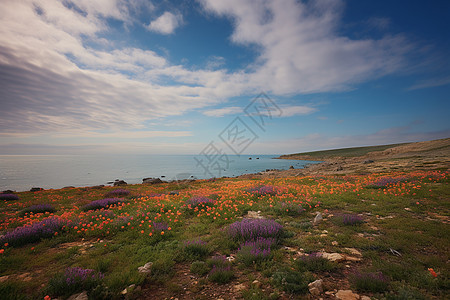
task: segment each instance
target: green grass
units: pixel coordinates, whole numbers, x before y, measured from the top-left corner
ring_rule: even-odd
[[[388,174],[281,178],[264,180],[220,179],[214,182],[197,181],[181,187],[171,184],[126,186],[131,193],[125,204],[104,210],[84,212],[80,208],[85,204],[101,198],[113,188],[92,189],[82,188],[42,191],[35,194],[29,192],[19,193],[20,201],[0,202],[0,234],[17,227],[47,218],[50,214],[21,215],[23,209],[37,203],[51,203],[56,209],[54,216],[70,219],[69,227],[53,238],[18,247],[0,245],[0,276],[10,276],[0,287],[0,299],[42,299],[47,291],[51,291],[50,281],[69,267],[91,269],[106,275],[96,287],[90,287],[90,294],[120,300],[122,290],[133,284],[144,289],[138,299],[157,291],[161,298],[185,297],[186,289],[190,291],[192,298],[200,298],[202,291],[221,290],[217,284],[225,285],[222,290],[231,290],[235,284],[242,283],[248,288],[242,291],[243,299],[275,299],[278,294],[289,293],[294,297],[306,297],[308,283],[320,277],[329,289],[341,288],[331,279],[336,276],[348,281],[354,290],[373,292],[380,298],[393,299],[417,299],[444,298],[448,295],[450,267],[445,262],[450,260],[448,250],[450,231],[444,220],[450,218],[450,193],[448,172],[406,172]],[[228,225],[239,220],[250,210],[261,211],[261,215],[283,225],[283,235],[278,246],[271,249],[270,257],[258,261],[241,259],[239,252],[240,241],[234,241],[226,234]],[[372,273],[381,272],[390,280],[388,285],[373,285],[370,280],[353,281],[346,275],[344,263],[332,263],[322,258],[315,260],[302,260],[297,251],[308,253],[323,251],[348,254],[346,247],[355,248],[362,253],[362,261],[357,263],[345,262],[355,271]],[[199,194],[214,198],[214,205],[188,209],[184,204],[186,200]],[[386,176],[408,178],[396,185],[378,189],[367,188],[369,183]],[[245,194],[248,188],[262,185],[272,185],[280,190],[280,194],[260,196]],[[344,226],[338,216],[360,213],[365,222],[357,226]],[[153,261],[152,272],[147,275],[138,272],[138,267]],[[312,222],[316,211],[322,212],[325,220],[313,227]],[[186,242],[199,240],[205,243],[186,247]],[[65,296],[62,288],[56,289],[53,296]],[[265,284],[260,287],[251,285],[254,278]],[[32,280],[24,281],[19,277],[28,272]],[[227,256],[231,262],[213,258],[217,255]],[[173,189],[180,190],[180,195],[167,195]],[[154,222],[167,225],[162,229],[156,229]],[[227,294],[213,296],[208,297],[230,298]],[[436,278],[429,272],[429,267],[437,273]],[[164,194],[159,197],[149,196],[153,194]],[[306,210],[296,210],[300,206]]]

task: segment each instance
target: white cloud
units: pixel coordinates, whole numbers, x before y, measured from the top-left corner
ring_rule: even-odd
[[[310,114],[316,111],[317,111],[317,109],[312,107],[306,106],[282,106],[280,107],[282,111],[281,117],[289,117],[299,115],[305,115]]]
[[[450,77],[446,77],[444,78],[436,78],[425,80],[418,82],[412,86],[407,89],[408,90],[414,90],[441,86],[450,85]]]
[[[243,111],[244,110],[240,107],[225,107],[223,108],[215,109],[204,111],[203,114],[207,116],[214,117],[222,117],[226,115],[242,113]]]
[[[248,74],[249,84],[257,89],[269,91],[276,94],[308,93],[317,92],[336,91],[347,89],[360,82],[399,70],[403,66],[405,54],[412,48],[401,36],[387,36],[378,40],[371,39],[355,40],[339,34],[340,20],[344,2],[333,0],[324,0],[303,2],[292,0],[275,1],[261,0],[199,0],[206,11],[233,19],[234,29],[231,39],[234,43],[258,46],[261,54]]]
[[[147,27],[148,30],[167,35],[170,34],[174,33],[175,29],[181,25],[183,20],[182,15],[180,14],[174,14],[170,12],[164,12],[162,15],[150,23]]]
[[[342,3],[335,1],[311,1],[306,4],[294,0],[274,1],[254,0],[202,1],[204,8],[213,13],[233,19],[235,25],[231,40],[242,45],[255,44],[261,55],[245,69],[232,72],[225,70],[222,57],[211,57],[205,68],[189,68],[171,63],[168,59],[151,50],[120,46],[116,41],[104,39],[109,30],[107,20],[114,19],[127,24],[133,23],[133,13],[141,8],[151,12],[153,6],[142,0],[61,1],[3,0],[0,15],[0,97],[2,108],[1,133],[10,135],[52,132],[97,131],[126,132],[132,130],[145,130],[149,121],[170,116],[181,115],[191,110],[203,110],[209,106],[225,103],[227,98],[268,91],[274,94],[288,94],[332,91],[347,88],[360,81],[396,71],[403,64],[402,55],[410,48],[401,37],[388,37],[378,40],[353,40],[338,34],[340,14]],[[166,12],[148,26],[163,33],[170,34],[182,23],[182,16]],[[292,105],[284,116],[312,113],[314,108]],[[231,113],[229,107],[208,112],[217,115]],[[99,49],[90,46],[94,42],[105,46]]]

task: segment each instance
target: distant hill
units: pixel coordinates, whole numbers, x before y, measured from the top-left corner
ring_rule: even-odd
[[[400,144],[381,145],[375,146],[357,147],[326,150],[289,154],[280,156],[280,158],[287,159],[295,159],[294,156],[298,156],[319,159],[325,159],[337,157],[353,157],[362,156],[370,152],[378,151],[382,151],[391,148],[397,147],[397,146],[409,144],[410,143],[402,143]]]
[[[442,152],[447,153],[450,149],[450,138],[443,139],[421,142],[396,144],[360,147],[345,148],[329,150],[306,152],[279,156],[283,159],[295,159],[318,160],[327,160],[335,158],[353,158],[366,156],[385,157],[396,157],[403,156],[420,155],[431,152]]]

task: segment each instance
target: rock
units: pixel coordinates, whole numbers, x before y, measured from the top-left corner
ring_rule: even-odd
[[[152,268],[153,262],[149,262],[147,263],[143,266],[139,267],[138,268],[139,273],[147,274],[150,273]]]
[[[81,292],[83,293],[75,294],[73,295],[68,298],[67,300],[88,300],[88,296],[86,291]]]
[[[252,285],[253,285],[258,288],[260,288],[261,284],[258,280],[254,280],[252,283]]]
[[[114,184],[114,181],[108,181],[107,184]]]
[[[239,292],[246,289],[246,288],[244,284],[237,284],[239,285],[235,285],[233,288],[234,292]]]
[[[348,251],[353,255],[360,256],[362,256],[361,252],[354,248],[343,248]]]
[[[324,252],[323,254],[322,252],[322,257],[323,257],[333,262],[339,262],[345,260],[345,259],[341,254],[337,253],[328,253]]]
[[[362,162],[365,164],[375,163],[374,162],[374,161],[369,159]]]
[[[332,245],[335,246],[337,246],[339,243],[336,241],[332,241]]]
[[[289,168],[290,169],[294,169],[294,166],[291,165]]]
[[[131,285],[124,289],[121,293],[122,295],[126,295],[129,291],[131,291],[135,290],[135,284],[131,284]]]
[[[323,294],[323,281],[324,280],[321,279],[317,280],[308,284],[309,292],[314,296],[319,296],[322,292]]]
[[[362,259],[358,257],[354,257],[345,255],[345,259],[346,261],[350,261],[357,262],[362,260]]]
[[[43,188],[37,187],[32,187],[30,190],[30,192],[35,192],[45,190]]]
[[[251,156],[250,158],[249,156],[249,160],[252,160]]]
[[[261,211],[255,212],[257,211],[248,211],[246,218],[253,219],[264,219],[264,217],[260,215]]]
[[[371,300],[371,298],[367,296],[362,296],[361,295],[360,300]]]
[[[171,191],[170,190],[169,195],[179,195],[179,191]]]
[[[1,192],[4,193],[9,194],[13,194],[16,192],[12,190],[5,190]]]
[[[342,300],[359,300],[360,298],[360,296],[359,295],[354,293],[350,290],[339,290],[336,294],[336,298]]]
[[[159,178],[144,178],[142,184],[156,184],[163,183],[163,181]]]
[[[113,185],[115,186],[119,186],[128,185],[126,184],[128,183],[123,180],[116,180]]]
[[[8,280],[9,278],[9,276],[7,275],[5,276],[0,277],[0,283],[2,283]]]
[[[319,212],[318,212],[313,221],[313,225],[318,225],[323,219],[322,214]]]

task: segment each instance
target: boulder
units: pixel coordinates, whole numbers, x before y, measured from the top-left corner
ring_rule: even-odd
[[[321,279],[317,280],[308,284],[309,292],[314,296],[319,296],[322,292],[323,294],[323,281],[324,280]]]
[[[374,161],[369,159],[367,160],[366,160],[362,163],[367,164],[374,163]]]
[[[37,187],[32,187],[30,190],[30,192],[35,192],[45,190],[43,188]]]
[[[116,180],[113,185],[115,186],[119,186],[128,185],[126,184],[128,183],[123,180]]]
[[[327,259],[333,262],[339,262],[345,260],[344,256],[338,253],[328,253],[324,252],[323,254],[322,252],[322,257]]]
[[[318,212],[313,221],[313,225],[318,225],[323,219],[322,214],[319,212]]]
[[[3,191],[2,192],[2,193],[7,194],[13,194],[16,192],[12,190],[5,190]]]
[[[81,292],[83,293],[75,294],[73,295],[68,298],[68,300],[88,300],[88,296],[86,291]]]
[[[360,296],[359,295],[354,293],[350,290],[339,290],[336,294],[336,298],[342,300],[359,300],[360,298]]]
[[[291,165],[289,168],[290,169],[294,169],[294,166]]]
[[[153,262],[149,262],[144,265],[145,266],[138,267],[138,271],[139,273],[148,274],[150,273],[152,268]]]
[[[156,184],[163,183],[163,181],[159,178],[144,178],[142,183],[145,184]]]

